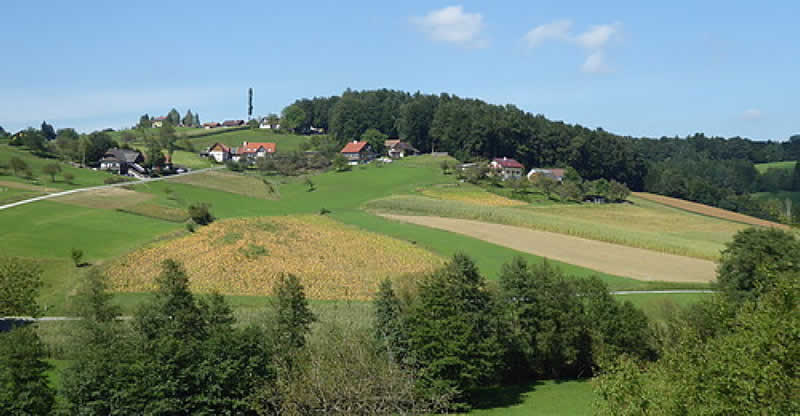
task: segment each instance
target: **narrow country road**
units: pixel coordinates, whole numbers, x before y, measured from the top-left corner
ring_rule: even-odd
[[[91,187],[74,189],[45,195],[16,202],[0,206],[0,210],[11,208],[34,202],[67,195],[94,190],[103,189],[133,185],[164,180],[203,172],[213,170],[221,169],[224,167],[214,167],[210,168],[207,168],[189,171],[189,172],[156,178],[138,179],[140,180]]]

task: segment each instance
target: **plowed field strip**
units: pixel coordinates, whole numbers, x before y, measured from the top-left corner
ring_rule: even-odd
[[[463,234],[495,244],[611,274],[649,281],[686,282],[709,282],[715,280],[716,262],[669,254],[586,239],[555,233],[533,230],[519,227],[468,220],[426,216],[407,216],[386,214],[387,218]]]

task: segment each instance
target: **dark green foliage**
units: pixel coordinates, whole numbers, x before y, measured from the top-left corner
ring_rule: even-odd
[[[311,311],[304,293],[304,289],[298,278],[291,274],[281,276],[273,290],[274,300],[271,310],[272,325],[271,330],[272,338],[276,348],[276,352],[285,355],[301,349],[305,346],[307,337],[310,332],[310,326],[317,318]]]
[[[772,228],[764,229],[751,228],[738,232],[722,253],[717,280],[720,287],[725,293],[734,298],[756,297],[771,287],[776,277],[783,273],[800,271],[800,241],[791,233]]]
[[[94,323],[106,323],[111,322],[120,315],[120,311],[118,307],[110,303],[113,298],[112,294],[107,292],[107,285],[106,278],[97,268],[93,267],[88,270],[82,278],[74,295],[72,301],[72,309],[76,316],[82,317],[86,321]]]
[[[0,257],[0,316],[35,316],[40,312],[36,299],[42,285],[41,276],[41,270],[36,264],[12,257]]]
[[[207,225],[214,221],[215,218],[213,216],[210,212],[210,205],[207,203],[197,203],[189,205],[187,212],[189,216],[196,224],[201,225]]]
[[[509,336],[512,350],[517,356],[511,355],[511,364],[512,376],[523,379],[532,377],[553,378],[566,378],[591,375],[591,341],[589,332],[585,325],[584,315],[581,301],[577,296],[573,286],[565,280],[559,270],[552,267],[546,262],[532,267],[520,258],[515,258],[511,263],[504,265],[500,276],[501,282],[501,297],[510,328]]]
[[[169,111],[169,112],[166,117],[165,123],[161,124],[170,124],[173,126],[177,126],[179,125],[181,120],[179,112],[174,108]]]
[[[285,108],[282,113],[281,127],[295,133],[300,132],[305,120],[307,116],[306,112],[296,103]]]
[[[47,175],[51,177],[51,182],[55,182],[55,176],[61,172],[62,170],[60,165],[56,163],[47,163],[49,164],[45,164],[42,168],[42,172]]]
[[[83,258],[84,254],[82,249],[72,248],[70,254],[71,258],[73,261],[76,267],[80,267],[83,263]]]
[[[57,135],[55,130],[53,126],[49,124],[45,121],[43,121],[41,125],[41,133],[47,141],[53,140],[55,139]]]
[[[485,285],[485,281],[472,260],[461,254],[457,254],[442,269],[429,275],[420,283],[418,296],[407,315],[410,364],[417,369],[420,387],[427,398],[450,396],[464,404],[475,390],[496,379],[503,355],[503,347],[499,338],[499,324],[495,304]]]
[[[26,162],[22,159],[16,156],[12,156],[9,161],[9,166],[13,171],[15,176],[20,176],[21,173],[25,176],[30,176],[30,168]]]
[[[187,127],[191,127],[195,126],[194,121],[195,118],[190,109],[189,109],[181,121],[183,126]]]
[[[350,171],[352,168],[352,166],[348,164],[348,160],[342,155],[337,153],[334,157],[332,161],[332,166],[336,172],[341,172]]]
[[[598,415],[673,415],[677,414],[736,415],[752,414],[771,415],[787,415],[800,413],[800,403],[797,399],[800,383],[797,368],[800,357],[800,315],[798,274],[783,274],[776,278],[771,289],[764,292],[760,298],[745,301],[734,314],[708,315],[707,320],[721,319],[720,330],[708,337],[701,336],[690,326],[684,326],[677,322],[673,342],[669,344],[658,362],[645,367],[631,358],[624,358],[597,380],[596,385],[601,399],[598,403]],[[730,299],[717,298],[713,302],[723,307]],[[708,311],[718,310],[720,306],[712,306]]]
[[[375,153],[379,154],[383,154],[385,149],[385,140],[389,137],[378,130],[374,128],[368,128],[361,136],[361,140],[369,143]]]
[[[395,292],[389,279],[385,279],[381,283],[374,302],[375,317],[374,328],[376,338],[385,350],[389,358],[392,362],[399,363],[404,363],[408,352],[408,332],[404,321],[405,317],[403,308],[401,303]]]
[[[34,329],[30,327],[18,327],[7,333],[0,333],[0,415],[49,415],[54,403],[54,392],[49,385],[45,372],[51,368],[45,361],[46,355],[46,350]]]
[[[118,146],[107,132],[94,132],[80,140],[79,146],[82,159],[87,163],[97,163],[109,149]]]
[[[189,289],[188,277],[180,264],[167,260],[157,281],[158,288],[154,299],[141,306],[134,316],[130,332],[120,321],[107,321],[114,313],[108,309],[108,301],[96,279],[90,279],[89,290],[81,293],[90,306],[85,323],[86,329],[75,335],[83,350],[66,373],[64,394],[70,414],[253,414],[251,395],[271,382],[273,375],[270,350],[267,346],[264,332],[254,327],[236,328],[232,310],[222,296],[214,294],[205,299],[196,299]]]

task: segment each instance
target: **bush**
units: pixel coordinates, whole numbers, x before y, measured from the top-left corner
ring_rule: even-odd
[[[83,257],[84,253],[81,249],[73,248],[71,250],[71,257],[76,267],[80,267],[83,263]]]
[[[66,183],[71,184],[72,184],[75,177],[74,174],[73,174],[69,172],[64,172],[62,175],[63,178]]]
[[[190,217],[195,224],[202,225],[207,225],[214,221],[215,218],[213,216],[210,212],[210,204],[206,203],[196,203],[189,206],[187,211]]]

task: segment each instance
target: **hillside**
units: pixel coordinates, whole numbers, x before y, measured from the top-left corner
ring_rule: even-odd
[[[789,170],[794,169],[797,162],[795,161],[780,161],[782,162],[760,163],[755,165],[756,169],[761,173],[765,173],[770,169],[774,169]]]

